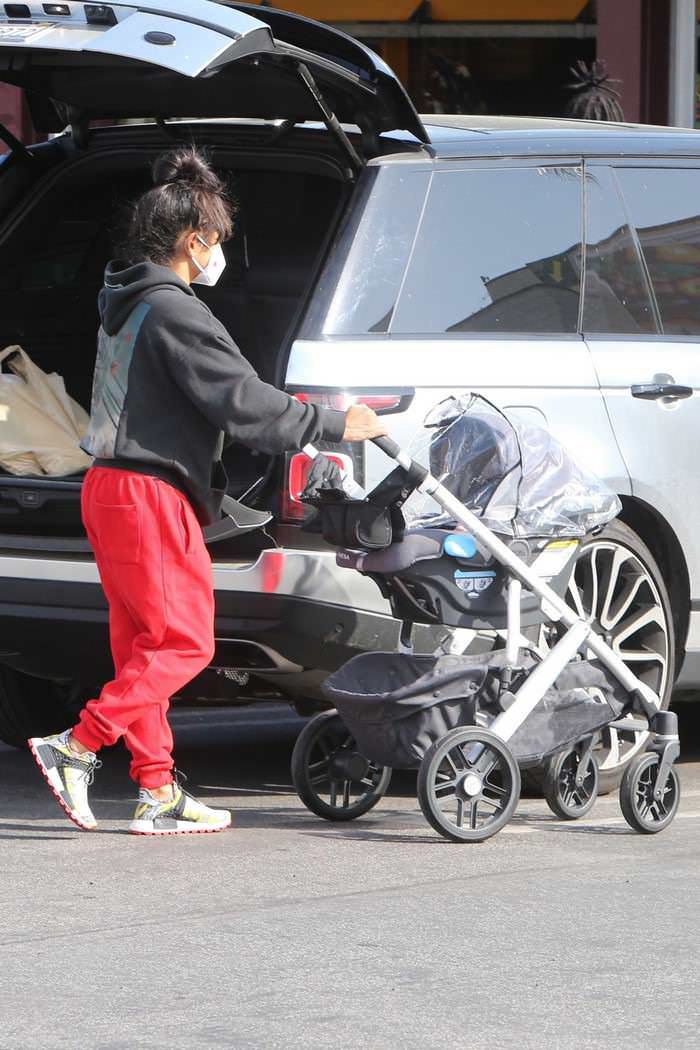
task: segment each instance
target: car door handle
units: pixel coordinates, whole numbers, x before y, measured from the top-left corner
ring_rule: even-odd
[[[655,383],[653,384],[632,385],[631,390],[632,396],[639,399],[648,400],[657,400],[663,398],[685,399],[693,396],[693,388],[688,386],[671,383]]]

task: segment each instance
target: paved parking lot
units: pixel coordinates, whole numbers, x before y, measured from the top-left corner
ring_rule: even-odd
[[[26,755],[0,746],[0,1044],[1,1050],[174,1048],[420,1050],[463,1048],[697,1048],[700,1043],[700,747],[700,710],[685,706],[682,713],[686,757],[681,772],[684,801],[675,824],[659,837],[641,838],[626,828],[614,796],[599,800],[589,819],[572,825],[556,821],[541,800],[523,799],[511,827],[479,847],[452,845],[432,832],[417,809],[411,775],[396,777],[391,795],[367,817],[348,826],[326,825],[303,809],[291,791],[287,761],[301,721],[282,707],[184,709],[174,713],[178,760],[197,795],[235,809],[235,830],[219,835],[152,841],[123,834],[133,801],[123,753],[109,753],[92,795],[100,829],[89,835],[66,824]]]

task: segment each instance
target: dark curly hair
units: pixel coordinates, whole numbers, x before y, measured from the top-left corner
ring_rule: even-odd
[[[150,261],[160,264],[167,264],[175,254],[177,243],[183,233],[193,230],[201,232],[207,237],[217,233],[221,242],[227,240],[232,234],[234,208],[224,183],[210,165],[205,155],[192,146],[176,148],[158,157],[152,168],[154,185],[130,206],[126,224],[127,228],[122,251],[123,256],[131,263]]]

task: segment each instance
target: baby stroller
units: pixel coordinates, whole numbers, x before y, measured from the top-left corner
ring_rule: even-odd
[[[337,564],[367,575],[377,584],[403,625],[398,653],[369,652],[356,656],[328,678],[322,690],[334,709],[314,716],[300,734],[292,758],[292,778],[301,799],[314,813],[331,820],[350,820],[369,811],[387,790],[393,768],[418,768],[417,793],[422,812],[435,830],[455,842],[480,842],[501,830],[515,812],[521,790],[521,769],[544,764],[544,794],[551,809],[562,819],[576,819],[589,811],[597,798],[598,776],[595,743],[604,727],[648,732],[648,745],[627,766],[619,790],[624,819],[639,833],[657,833],[672,823],[679,801],[677,719],[564,598],[581,538],[611,520],[621,509],[617,497],[579,467],[546,430],[512,421],[478,394],[446,399],[427,419],[429,470],[387,437],[374,441],[399,466],[368,496],[347,492],[339,470],[320,454],[314,462],[304,498],[318,508],[318,522],[325,539],[337,549]],[[446,642],[430,655],[413,654],[411,641],[414,624],[439,624],[451,629]],[[476,631],[497,632],[505,644],[462,653],[461,638]],[[406,513],[416,499],[423,501],[407,528]]]

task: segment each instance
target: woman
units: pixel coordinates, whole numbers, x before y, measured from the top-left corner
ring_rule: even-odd
[[[214,650],[214,607],[212,569],[200,527],[217,519],[227,480],[220,458],[224,436],[264,452],[277,453],[318,441],[360,441],[385,433],[374,412],[361,405],[343,413],[302,403],[260,380],[219,322],[192,291],[191,284],[215,285],[226,264],[221,245],[232,233],[231,208],[219,178],[195,148],[180,148],[160,158],[154,167],[154,186],[133,205],[125,260],[109,263],[99,301],[100,323],[89,429],[81,446],[95,458],[82,487],[82,515],[109,605],[110,643],[116,675],[82,711],[77,726],[55,736],[31,739],[30,748],[57,800],[72,821],[87,831],[97,827],[88,802],[88,788],[100,763],[96,752],[123,737],[132,757],[130,773],[141,789],[130,832],[151,835],[224,830],[232,820],[229,811],[211,809],[182,791],[173,776],[172,737],[167,718],[170,697],[210,664]]]

